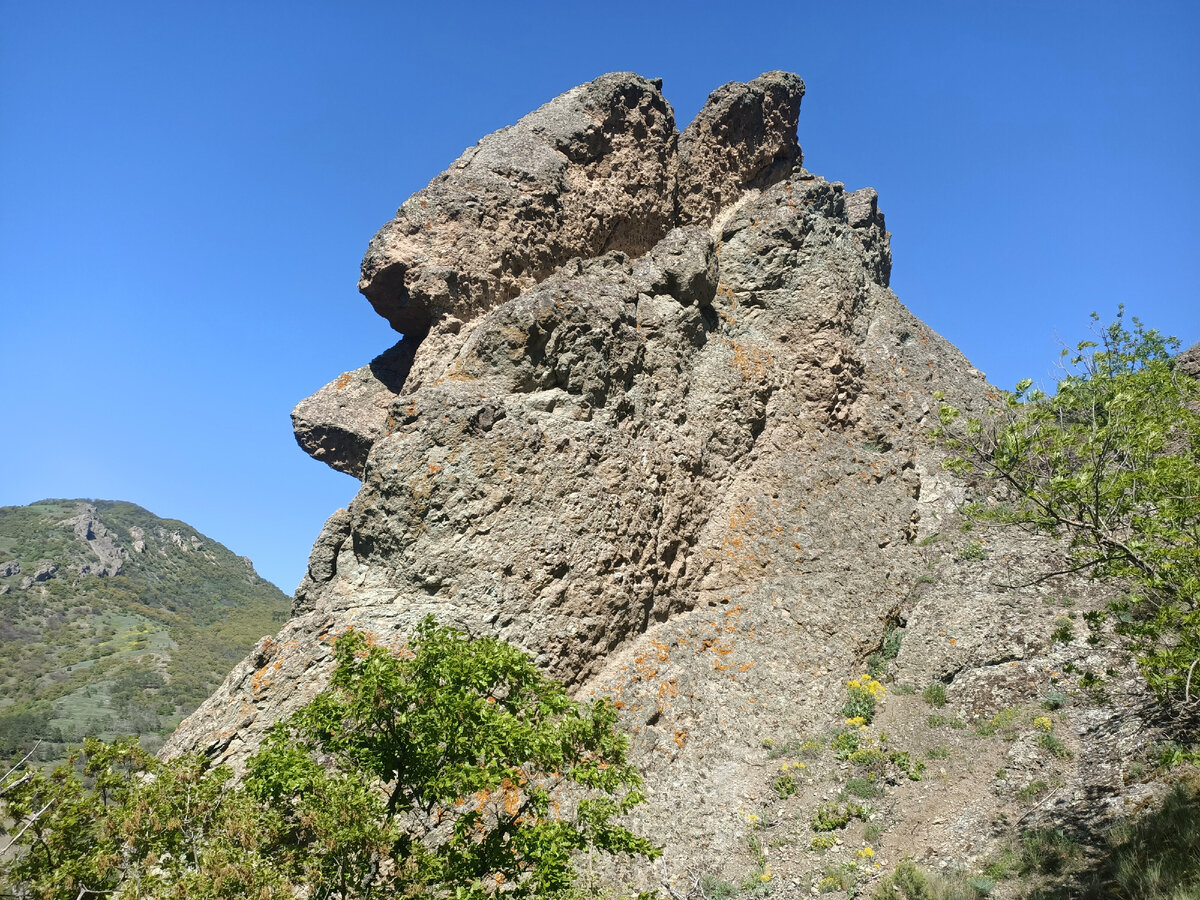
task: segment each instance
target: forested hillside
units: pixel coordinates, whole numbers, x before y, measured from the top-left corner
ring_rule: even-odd
[[[250,562],[180,521],[160,518],[129,502],[47,499],[25,507],[0,507],[0,760],[26,751],[39,740],[38,757],[55,760],[86,736],[138,735],[153,748],[220,683],[230,669],[262,635],[274,632],[287,617],[290,601],[277,587],[257,576]]]

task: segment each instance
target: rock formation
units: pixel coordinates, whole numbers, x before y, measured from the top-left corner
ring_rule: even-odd
[[[959,408],[980,409],[997,395],[959,352],[911,314],[889,289],[890,239],[873,189],[851,192],[804,170],[795,131],[804,84],[792,74],[773,73],[718,89],[682,136],[657,81],[612,74],[566,93],[479,143],[404,204],[368,245],[359,289],[405,339],[365,368],[345,374],[295,408],[296,438],[314,457],[363,479],[353,504],[332,514],[317,540],[288,625],[260,645],[173,737],[166,752],[198,749],[238,765],[255,749],[265,728],[316,695],[329,668],[331,639],[352,626],[398,644],[423,616],[512,641],[583,696],[606,693],[623,708],[651,798],[639,815],[669,850],[657,869],[635,876],[652,887],[708,871],[734,880],[753,870],[746,815],[777,806],[770,749],[838,725],[844,686],[889,634],[906,635],[894,666],[904,681],[945,684],[963,717],[986,718],[1016,702],[1035,702],[1068,652],[1049,639],[1055,612],[1040,599],[1050,589],[1080,605],[1103,602],[1083,580],[1012,589],[1023,573],[1044,571],[1059,548],[1006,536],[961,535],[956,510],[971,488],[942,475],[929,436],[941,392]],[[906,852],[973,861],[990,847],[993,817],[1049,764],[1036,753],[987,747],[988,761],[1016,773],[996,796],[986,788],[937,817],[915,783],[892,815],[891,861]],[[1078,762],[1056,768],[1066,805],[1120,777],[1116,739],[1081,745],[1071,731]],[[775,875],[808,892],[807,830],[793,852],[777,850]],[[1112,713],[1090,711],[1070,723],[1079,733],[1109,727]],[[817,804],[830,789],[811,777],[790,803]],[[911,722],[896,712],[895,733],[920,744]],[[951,781],[970,761],[967,754],[941,774]],[[1140,690],[1127,663],[1121,684]],[[896,696],[890,710],[920,699]],[[1004,566],[971,565],[990,555]]]

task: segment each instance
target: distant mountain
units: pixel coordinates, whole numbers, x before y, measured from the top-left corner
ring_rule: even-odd
[[[86,736],[140,735],[147,745],[155,746],[212,691],[261,636],[275,632],[287,618],[291,600],[276,587],[258,576],[248,558],[240,557],[183,522],[160,518],[133,503],[95,500],[45,500],[26,506],[0,507],[0,760],[22,752],[40,739],[39,758],[55,759]]]

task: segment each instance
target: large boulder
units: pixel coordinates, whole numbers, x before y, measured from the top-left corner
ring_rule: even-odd
[[[776,73],[719,89],[681,138],[656,83],[630,75],[610,75],[571,91],[482,142],[410,200],[372,242],[363,266],[363,292],[406,338],[387,377],[376,366],[344,375],[296,408],[297,437],[316,457],[362,478],[359,494],[321,529],[286,627],[260,643],[165,746],[167,755],[197,749],[240,768],[271,725],[315,696],[328,681],[334,639],[352,627],[397,648],[424,617],[516,643],[582,697],[612,698],[646,777],[648,801],[633,820],[667,847],[662,863],[630,875],[637,887],[686,894],[703,874],[736,883],[766,875],[750,825],[771,815],[771,864],[785,897],[819,891],[822,862],[810,851],[810,820],[847,776],[827,751],[829,730],[843,727],[847,682],[891,652],[890,672],[915,688],[938,682],[956,705],[945,713],[983,723],[1013,706],[1032,724],[1041,692],[1064,686],[1063,672],[1103,671],[1120,706],[1055,713],[1066,754],[1049,760],[1029,733],[1011,743],[962,729],[931,740],[929,710],[920,698],[890,695],[883,711],[892,753],[914,767],[921,748],[944,751],[924,784],[894,778],[878,801],[879,859],[917,855],[965,866],[982,858],[1005,821],[1039,824],[1046,815],[1100,815],[1148,727],[1132,710],[1145,698],[1131,663],[1109,646],[1051,641],[1061,604],[1080,614],[1103,609],[1106,598],[1081,575],[1037,582],[1038,574],[1067,568],[1055,542],[962,532],[958,509],[978,488],[947,476],[930,436],[941,401],[978,414],[1001,397],[959,352],[905,308],[890,289],[890,241],[874,190],[851,191],[802,170],[795,123],[804,84],[795,76]],[[780,794],[776,753],[795,766],[807,737],[827,755]],[[1040,782],[1062,788],[1031,810],[1023,792]]]
[[[359,287],[380,314],[400,333],[422,333],[446,315],[465,320],[522,292],[574,256],[592,257],[613,249],[641,255],[673,226],[676,135],[673,111],[660,92],[661,84],[629,73],[606,75],[561,95],[513,125],[483,138],[427,187],[406,201],[372,240],[363,261]]]

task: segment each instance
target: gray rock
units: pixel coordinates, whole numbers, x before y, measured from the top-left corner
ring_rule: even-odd
[[[406,337],[362,368],[346,373],[297,405],[292,413],[293,430],[298,443],[308,454],[338,470],[360,478],[371,446],[387,432],[389,409],[408,375],[419,338]]]
[[[61,524],[71,527],[77,540],[86,543],[88,550],[98,559],[99,565],[85,565],[80,570],[81,575],[89,574],[105,577],[119,574],[125,561],[129,558],[127,551],[119,545],[115,534],[100,521],[95,507],[87,503],[79,503],[75,515],[65,520]]]
[[[422,334],[448,313],[464,321],[519,294],[573,256],[595,256],[613,249],[641,255],[672,227],[676,131],[673,112],[655,84],[634,74],[608,74],[563,94],[511,126],[484,138],[423,190],[408,200],[371,242],[363,262],[359,288],[398,332]]]
[[[803,160],[796,133],[799,110],[806,86],[795,74],[775,71],[760,76],[747,83],[729,83],[714,91],[695,120],[687,127],[679,139],[679,219],[681,223],[709,223],[718,211],[733,204],[745,190],[766,188],[788,178]]]
[[[0,577],[8,577],[19,574],[21,570],[21,567],[19,561],[13,560],[0,564]]]
[[[335,438],[299,437],[306,449],[361,476],[363,486],[347,509],[333,513],[317,539],[289,621],[275,638],[263,640],[163,747],[166,756],[197,749],[240,768],[270,725],[313,698],[326,684],[335,636],[353,627],[397,647],[424,616],[521,646],[582,699],[603,695],[617,702],[649,799],[630,820],[667,847],[660,867],[626,873],[634,890],[661,887],[659,879],[708,872],[737,884],[752,870],[744,816],[753,808],[778,812],[779,833],[808,846],[811,808],[845,774],[827,759],[786,809],[771,786],[778,769],[765,750],[840,726],[846,686],[893,628],[907,635],[892,667],[908,682],[939,680],[974,719],[1036,699],[1070,664],[1124,667],[1119,688],[1131,708],[1147,696],[1128,662],[1047,641],[1054,613],[1034,590],[1006,583],[1062,566],[1057,543],[990,534],[986,560],[958,559],[959,508],[978,488],[949,478],[929,437],[940,396],[966,411],[982,411],[999,396],[959,352],[911,314],[890,291],[890,238],[873,189],[852,192],[800,169],[793,128],[803,86],[797,77],[775,74],[716,92],[673,158],[667,107],[651,81],[606,75],[488,138],[407,204],[371,245],[363,288],[396,327],[431,326],[406,359],[407,373],[389,384],[374,371],[350,373],[297,408],[298,435],[341,429]],[[962,789],[954,816],[941,809],[951,758],[922,786],[892,785],[897,804],[879,819],[953,860],[986,852],[990,822],[1025,818],[1016,796]],[[1109,773],[1134,756],[1133,739],[1105,740],[1087,729],[1115,728],[1112,710],[1069,720],[1087,740],[1070,738],[1080,764],[1055,773],[1077,798],[1112,795]],[[1081,612],[1104,607],[1105,597],[1082,576],[1052,586]],[[779,883],[808,884],[807,854],[775,850]],[[1015,761],[1049,779],[1045,755]],[[914,849],[898,840],[879,857],[893,860]],[[907,742],[911,715],[886,727]],[[963,738],[963,758],[982,752],[975,735]],[[529,213],[524,220],[494,207],[512,202]],[[626,223],[601,241],[602,222]],[[929,710],[914,696],[921,730]]]
[[[33,574],[21,580],[21,588],[26,589],[34,584],[46,582],[56,574],[58,570],[57,565],[47,561],[40,564]]]
[[[1176,363],[1178,370],[1192,378],[1196,379],[1200,379],[1200,341],[1185,351],[1179,354],[1176,358]]]

